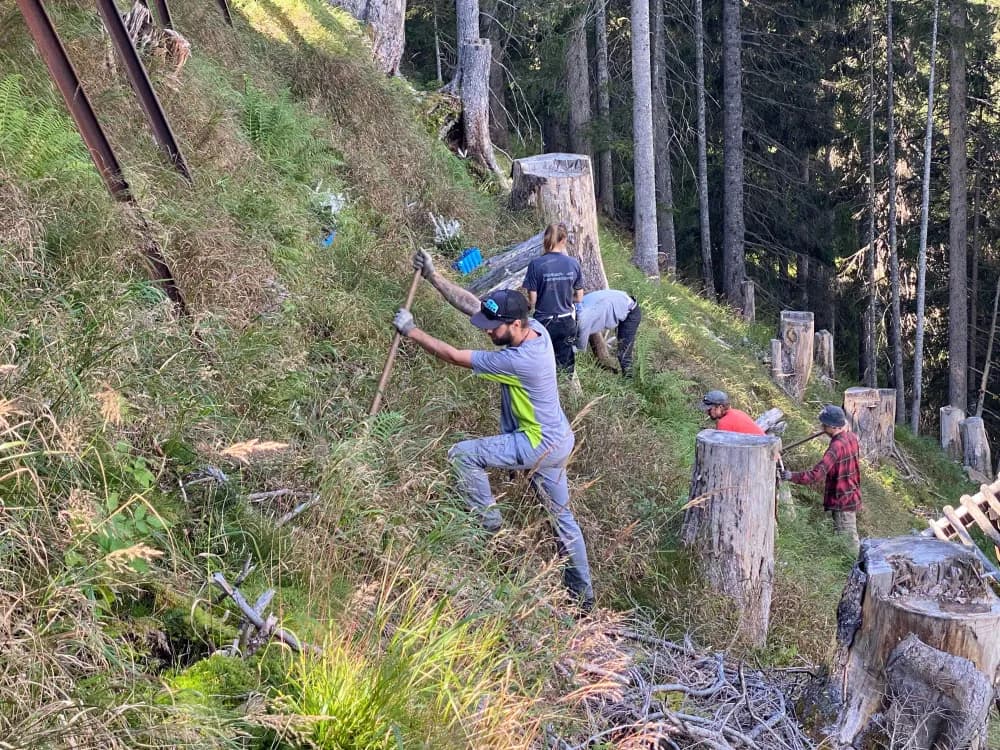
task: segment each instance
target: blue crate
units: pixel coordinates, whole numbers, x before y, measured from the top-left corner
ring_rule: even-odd
[[[452,263],[452,268],[463,275],[468,275],[483,264],[483,259],[479,247],[472,247],[464,250],[462,254],[457,260]]]

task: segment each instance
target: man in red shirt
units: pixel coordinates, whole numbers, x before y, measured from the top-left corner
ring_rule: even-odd
[[[742,411],[731,407],[728,395],[724,391],[714,390],[705,394],[699,408],[706,413],[710,418],[716,422],[715,429],[732,432],[764,436],[765,432],[759,427],[749,415]]]
[[[825,475],[824,510],[831,512],[836,532],[848,538],[855,552],[860,548],[855,514],[862,508],[860,482],[859,443],[855,434],[850,431],[846,424],[846,416],[842,408],[832,405],[825,405],[819,415],[819,421],[823,432],[831,437],[830,445],[821,460],[811,470],[803,472],[782,471],[781,479],[798,484],[809,484],[817,482]]]

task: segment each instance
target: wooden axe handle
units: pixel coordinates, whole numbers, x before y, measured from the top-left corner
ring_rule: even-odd
[[[374,416],[379,411],[386,387],[390,378],[402,336],[396,330],[389,352],[369,413],[369,417]],[[403,308],[408,310],[412,305],[421,277],[421,270],[415,270]]]

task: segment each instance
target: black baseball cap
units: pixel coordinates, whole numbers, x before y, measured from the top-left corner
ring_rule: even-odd
[[[730,401],[728,395],[724,392],[720,390],[712,390],[705,394],[699,406],[700,409],[707,412],[712,406],[722,406],[729,405]]]
[[[526,318],[529,310],[528,300],[519,291],[502,289],[491,293],[482,299],[480,311],[471,316],[471,323],[480,329],[489,330],[497,328],[499,324],[509,323]]]

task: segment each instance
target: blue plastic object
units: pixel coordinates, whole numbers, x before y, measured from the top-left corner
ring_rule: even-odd
[[[452,263],[452,268],[463,275],[467,275],[482,265],[483,259],[479,247],[471,247],[464,250],[462,254],[457,260]]]
[[[331,230],[327,236],[321,241],[324,247],[330,247],[333,243],[335,239],[337,234],[336,230]]]

